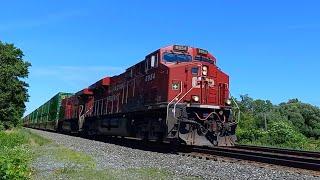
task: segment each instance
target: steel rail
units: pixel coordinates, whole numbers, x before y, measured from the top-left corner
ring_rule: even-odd
[[[281,148],[268,147],[260,146],[242,145],[236,145],[235,148],[239,149],[243,149],[250,150],[259,151],[275,153],[291,155],[300,156],[311,157],[316,158],[320,158],[320,152],[316,152],[308,151],[297,150]]]
[[[291,155],[283,153],[277,153],[252,150],[244,149],[237,149],[236,147],[230,148],[217,147],[211,148],[192,147],[188,149],[190,150],[189,151],[200,153],[220,156],[233,158],[237,159],[246,160],[265,163],[290,167],[319,171],[320,171],[320,159],[311,157],[303,156],[301,153],[298,157],[298,155]]]

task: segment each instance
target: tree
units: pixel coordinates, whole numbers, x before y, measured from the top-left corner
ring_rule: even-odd
[[[31,65],[31,64],[23,59],[24,54],[20,49],[16,47],[12,44],[4,43],[0,41],[0,128],[3,127],[7,129],[11,127],[19,125],[21,122],[21,118],[25,110],[25,103],[28,99],[28,84],[23,80],[28,77],[29,72],[28,69]]]
[[[264,141],[265,135],[269,136],[272,140],[272,135],[276,136],[281,134],[288,126],[283,125],[283,123],[290,125],[291,129],[293,127],[295,132],[300,133],[300,135],[315,139],[320,139],[320,110],[318,107],[302,102],[297,99],[291,99],[287,102],[274,105],[268,100],[253,99],[247,95],[240,96],[240,101],[237,102],[241,110],[241,117],[240,122],[238,125],[237,133],[240,141],[250,141],[271,142],[270,140]],[[269,134],[272,130],[273,129],[280,128],[278,133]],[[269,131],[263,133],[262,129],[267,130],[267,126]],[[282,137],[274,143],[280,143],[280,139],[285,137]],[[275,126],[278,122],[280,125]]]
[[[300,130],[300,132],[301,132],[308,137],[320,138],[320,110],[318,107],[298,101],[297,99],[292,99],[294,100],[289,100],[288,103],[282,103],[280,106],[280,111],[282,115],[286,117],[289,121],[291,121],[296,128]]]

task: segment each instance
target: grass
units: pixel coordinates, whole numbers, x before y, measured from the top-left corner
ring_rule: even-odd
[[[117,169],[110,169],[98,170],[96,167],[96,163],[94,159],[90,156],[84,153],[79,152],[66,148],[67,147],[57,145],[48,140],[43,138],[40,136],[30,132],[29,130],[25,130],[20,132],[25,139],[22,141],[32,144],[32,148],[33,160],[42,157],[49,157],[52,161],[62,163],[63,166],[54,170],[44,177],[41,177],[41,171],[35,169],[33,173],[29,178],[36,179],[42,178],[51,179],[108,179],[143,179],[170,179],[172,176],[172,174],[164,170],[155,168],[136,168],[119,170]]]
[[[140,179],[170,179],[172,176],[172,174],[164,170],[155,168],[136,168],[119,170],[117,169],[110,169],[98,170],[96,167],[96,163],[92,157],[86,154],[68,149],[62,146],[50,145],[49,145],[40,149],[37,149],[37,154],[42,156],[54,158],[52,160],[64,163],[64,166],[53,171],[46,179],[98,179],[96,180],[103,179]],[[35,178],[42,172],[37,172],[33,177]]]
[[[42,146],[47,144],[51,142],[51,141],[37,134],[33,133],[29,130],[28,129],[24,129],[23,128],[22,133],[29,141],[29,144],[33,146]]]
[[[34,133],[27,129],[14,129],[9,131],[0,131],[0,180],[5,179],[98,179],[96,180],[105,179],[134,179],[140,180],[159,179],[172,179],[173,174],[163,169],[153,168],[140,168],[118,169],[97,169],[95,160],[90,156],[84,153],[74,151],[63,146],[60,146]],[[50,172],[46,172],[40,169],[31,169],[31,163],[37,163],[38,158],[43,158],[43,157],[60,165]],[[185,179],[196,179],[193,177],[185,177]]]
[[[55,178],[72,179],[87,179],[104,180],[125,179],[136,180],[163,179],[172,179],[172,174],[164,170],[153,168],[133,168],[131,169],[116,170],[112,169],[105,170],[85,169],[76,170],[74,169],[62,169],[56,172],[54,176]]]
[[[0,150],[0,179],[30,179],[32,171],[28,164],[32,161],[33,155],[31,149],[32,146],[39,146],[43,145],[49,141],[37,135],[32,133],[28,130],[24,129],[13,129],[9,131],[0,131],[0,145],[1,143]]]
[[[65,163],[74,164],[83,168],[90,168],[94,169],[96,166],[96,164],[92,157],[87,155],[86,154],[74,151],[61,146],[59,146],[53,150],[53,154],[57,160],[58,160]]]

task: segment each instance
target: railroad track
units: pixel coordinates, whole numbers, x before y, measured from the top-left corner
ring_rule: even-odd
[[[283,149],[264,147],[252,146],[238,145],[234,147],[217,147],[213,148],[199,147],[192,147],[184,148],[184,151],[213,155],[231,158],[258,162],[271,164],[284,166],[309,170],[320,171],[320,153],[316,152],[302,151]]]
[[[285,154],[290,155],[299,156],[303,156],[315,158],[320,158],[320,152],[304,151],[300,150],[296,150],[280,148],[267,147],[257,146],[241,145],[237,145],[236,148],[238,149],[242,149],[253,150],[266,152],[275,153]]]
[[[226,157],[235,159],[252,161],[289,167],[318,171],[320,172],[320,152],[301,151],[295,150],[275,148],[254,146],[242,145],[237,145],[234,147],[213,147],[215,148],[190,146],[183,145],[178,147],[178,149],[172,148],[172,146],[169,142],[163,143],[156,142],[150,141],[143,141],[139,139],[133,138],[101,137],[91,139],[99,141],[133,148],[150,151],[154,151],[164,153],[169,153],[173,152],[177,153],[182,153],[185,155],[192,153],[194,154],[191,156],[196,156],[200,158],[207,159],[216,159],[216,157]]]

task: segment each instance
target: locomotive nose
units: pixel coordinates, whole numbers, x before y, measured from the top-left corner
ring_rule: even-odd
[[[189,76],[188,81],[190,78],[191,86],[193,89],[190,94],[187,101],[189,101],[192,103],[202,103],[206,104],[212,102],[210,103],[214,103],[212,100],[212,96],[214,96],[214,85],[215,85],[214,68],[211,64],[202,62],[194,62],[191,68],[192,69],[188,68],[192,71],[188,71],[185,73]],[[190,77],[191,74],[191,79]]]

